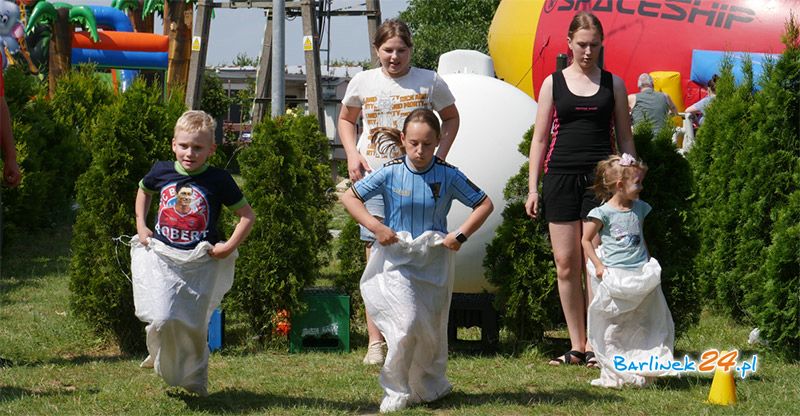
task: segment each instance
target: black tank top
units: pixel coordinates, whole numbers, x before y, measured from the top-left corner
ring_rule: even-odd
[[[552,135],[549,148],[545,157],[545,172],[564,174],[584,173],[593,171],[597,163],[615,152],[615,143],[611,134],[615,101],[613,87],[613,75],[609,72],[601,70],[600,88],[596,94],[586,97],[574,95],[567,86],[563,73],[559,71],[552,73],[554,110]]]

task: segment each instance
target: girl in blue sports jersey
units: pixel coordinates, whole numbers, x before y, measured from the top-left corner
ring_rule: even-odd
[[[369,261],[361,280],[361,290],[367,311],[386,338],[388,351],[379,379],[385,392],[380,412],[401,410],[410,404],[435,401],[453,390],[445,375],[447,358],[447,321],[453,281],[453,255],[483,223],[494,208],[488,196],[455,167],[434,156],[441,134],[439,120],[430,109],[416,109],[405,120],[402,133],[394,129],[379,129],[371,138],[379,146],[395,147],[401,156],[389,161],[379,170],[357,182],[342,197],[342,203],[354,219],[374,233],[379,244],[373,246]],[[466,221],[453,231],[448,231],[446,218],[454,199],[474,209]],[[382,223],[369,213],[363,202],[377,195],[383,195],[386,219]]]

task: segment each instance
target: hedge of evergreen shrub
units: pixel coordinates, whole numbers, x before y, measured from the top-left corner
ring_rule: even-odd
[[[54,120],[51,102],[44,99],[42,86],[35,78],[27,76],[18,69],[11,67],[5,72],[6,97],[12,117],[12,128],[16,144],[17,158],[22,174],[22,180],[17,188],[3,189],[3,218],[4,238],[13,239],[30,229],[49,226],[56,222],[57,213],[63,215],[65,211],[59,210],[53,212],[52,208],[58,206],[63,209],[66,204],[63,189],[54,189],[59,178],[55,166],[59,162],[50,159],[54,156],[50,144],[60,145],[57,132],[64,129]],[[52,194],[47,191],[52,190]]]
[[[634,130],[634,140],[638,156],[648,165],[648,172],[643,183],[643,189],[640,198],[650,204],[653,209],[644,222],[644,236],[650,254],[659,261],[662,268],[661,285],[675,324],[676,335],[681,333],[699,320],[702,304],[696,275],[694,271],[694,256],[697,250],[697,239],[691,217],[693,189],[691,170],[689,164],[677,151],[671,140],[671,132],[665,128],[654,138],[649,125]]]
[[[526,161],[515,176],[511,178],[504,189],[504,194],[507,204],[502,214],[503,220],[497,230],[494,238],[487,247],[484,263],[487,280],[498,288],[495,299],[495,307],[501,313],[504,326],[511,331],[518,340],[533,342],[541,341],[545,330],[550,329],[563,320],[556,285],[556,273],[550,244],[547,224],[542,220],[532,220],[525,212],[524,204],[528,194],[528,164]],[[518,150],[527,157],[529,153],[533,127],[524,136]]]
[[[355,317],[357,322],[365,322],[364,310],[360,290],[360,280],[366,265],[365,250],[365,244],[360,239],[360,230],[359,225],[352,217],[348,218],[337,239],[335,256],[337,267],[337,272],[333,282],[334,286],[350,296],[351,316]]]
[[[273,120],[269,118],[255,127],[252,143],[242,151],[239,157],[244,193],[258,216],[249,239],[241,246],[233,288],[226,298],[226,304],[232,311],[246,317],[251,331],[262,337],[269,337],[272,333],[273,319],[278,311],[285,309],[295,314],[300,308],[299,296],[304,288],[314,283],[323,264],[321,254],[328,247],[331,237],[328,230],[334,196],[329,164],[330,152],[328,140],[320,131],[315,117],[290,114]]]
[[[743,313],[743,291],[738,281],[742,278],[735,271],[735,245],[732,233],[740,219],[738,211],[728,208],[738,196],[731,192],[747,180],[735,169],[738,150],[747,142],[756,124],[752,116],[751,108],[754,101],[752,71],[745,68],[745,82],[737,87],[734,83],[731,62],[726,60],[723,64],[716,87],[717,95],[707,109],[702,127],[698,131],[694,145],[687,154],[695,179],[696,194],[692,215],[696,221],[699,244],[695,266],[699,279],[701,292],[704,298],[712,301],[717,308],[738,317]]]
[[[335,256],[338,264],[338,272],[333,284],[342,290],[352,297],[358,293],[360,280],[366,264],[365,253],[365,246],[364,242],[360,240],[360,230],[359,225],[353,218],[349,218],[338,236],[338,245]]]
[[[218,75],[212,71],[205,71],[202,81],[202,89],[200,109],[211,115],[214,118],[218,120],[225,116],[233,100],[227,94]]]
[[[130,276],[130,262],[129,247],[112,239],[125,235],[131,236],[136,232],[134,204],[138,183],[155,161],[174,159],[170,146],[174,124],[184,109],[182,100],[176,98],[163,103],[160,90],[146,87],[143,82],[138,81],[99,114],[90,129],[89,142],[92,158],[89,168],[79,177],[76,187],[79,207],[71,245],[72,255],[70,269],[71,306],[74,312],[92,325],[99,333],[111,335],[126,353],[144,350],[143,324],[135,317],[131,283],[126,276]]]
[[[86,133],[98,110],[109,103],[111,94],[109,88],[93,73],[86,71],[72,71],[63,78],[52,98],[46,99],[46,86],[36,78],[12,67],[5,73],[7,98],[12,115],[14,132],[18,153],[18,162],[23,172],[22,181],[19,187],[4,191],[4,211],[6,236],[12,238],[32,228],[47,227],[59,222],[71,221],[71,206],[74,200],[74,185],[77,178],[88,166],[89,156],[88,148],[80,138]]]
[[[91,125],[99,114],[108,105],[115,99],[110,85],[99,76],[93,65],[81,65],[74,69],[67,72],[59,79],[55,93],[51,99],[54,109],[54,116],[63,125],[75,130],[84,145],[88,145],[91,140],[89,136]],[[79,167],[79,172],[84,171],[89,162],[89,157],[87,148],[85,163]]]
[[[764,76],[759,81],[760,90],[753,93],[752,71],[745,67],[745,83],[735,88],[729,65],[723,68],[718,96],[707,117],[713,128],[705,123],[698,137],[698,149],[688,154],[695,172],[704,172],[697,184],[697,201],[694,214],[699,220],[701,247],[696,264],[706,282],[706,287],[711,288],[719,305],[735,319],[760,326],[762,335],[773,349],[796,359],[800,348],[798,327],[800,319],[798,272],[798,204],[796,195],[800,186],[800,49],[800,34],[794,17],[789,19],[783,41],[786,48],[778,60],[765,66]]]
[[[800,189],[791,195],[787,206],[777,212],[775,225],[772,234],[771,244],[767,250],[766,260],[759,269],[759,274],[765,281],[761,286],[762,290],[756,291],[759,307],[754,309],[756,323],[761,330],[761,336],[772,344],[772,349],[784,355],[790,360],[797,361],[800,354]],[[795,182],[800,184],[800,170],[795,170]]]

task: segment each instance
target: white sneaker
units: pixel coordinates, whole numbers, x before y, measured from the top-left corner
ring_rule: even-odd
[[[370,343],[366,354],[363,360],[363,365],[383,365],[385,357],[384,354],[384,348],[386,347],[386,343],[381,341],[375,341]]]
[[[384,397],[380,406],[380,413],[389,413],[402,410],[408,407],[408,401],[406,397],[394,397],[384,396]]]
[[[139,364],[140,368],[142,368],[149,369],[154,367],[154,358],[150,355],[148,355],[146,359]]]

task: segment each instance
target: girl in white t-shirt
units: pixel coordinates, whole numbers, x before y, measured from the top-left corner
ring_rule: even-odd
[[[445,82],[433,71],[412,67],[410,61],[413,45],[409,28],[404,22],[393,19],[385,21],[378,29],[373,42],[382,67],[357,73],[349,84],[343,100],[338,122],[338,132],[347,157],[349,179],[354,183],[391,160],[391,155],[383,153],[369,138],[377,128],[392,128],[400,130],[406,117],[416,108],[426,108],[436,111],[442,120],[441,135],[436,156],[445,160],[459,127],[459,117],[454,98]],[[369,347],[363,364],[383,364],[385,343],[380,332],[367,314]],[[383,199],[374,197],[366,205],[368,212],[381,221],[384,217]],[[361,239],[366,242],[366,257],[376,237],[368,229],[361,227]],[[363,123],[363,131],[358,141],[356,122],[361,115]]]

